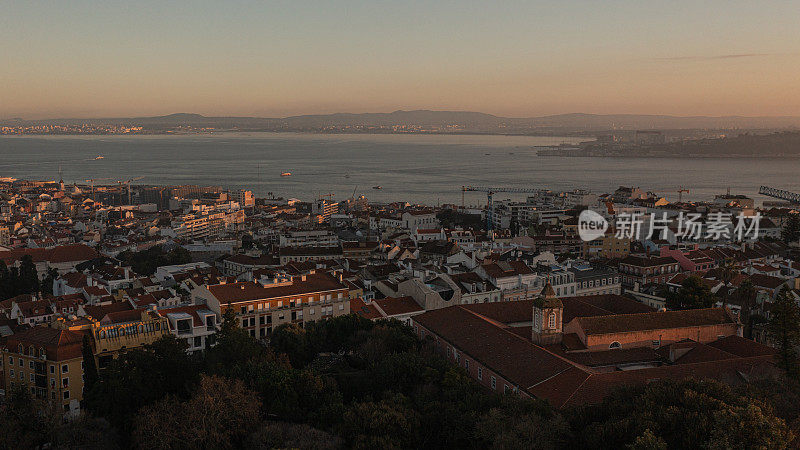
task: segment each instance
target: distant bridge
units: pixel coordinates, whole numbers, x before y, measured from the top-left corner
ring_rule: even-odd
[[[800,204],[800,193],[795,193],[790,191],[782,190],[765,186],[761,186],[759,192],[760,194],[780,199],[789,201],[793,203]]]

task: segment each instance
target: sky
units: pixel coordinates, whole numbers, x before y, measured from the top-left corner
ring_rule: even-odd
[[[271,117],[340,112],[387,112],[399,109],[471,110],[513,117],[527,117],[574,112],[691,115],[800,115],[800,8],[798,1],[678,0],[665,1],[571,0],[484,1],[412,0],[162,1],[0,0],[0,118],[125,117],[186,113]]]

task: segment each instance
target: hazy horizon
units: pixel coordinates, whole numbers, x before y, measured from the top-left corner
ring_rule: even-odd
[[[295,115],[416,110],[475,111],[506,117],[531,117],[570,113],[693,116],[800,116],[800,29],[796,26],[800,12],[793,2],[776,1],[757,3],[740,1],[676,2],[509,1],[498,4],[470,1],[458,2],[310,1],[253,3],[204,1],[185,4],[79,1],[40,3],[9,1],[0,18],[0,50],[6,67],[0,73],[3,88],[0,117],[29,119],[163,116],[179,112],[216,116],[286,117]]]

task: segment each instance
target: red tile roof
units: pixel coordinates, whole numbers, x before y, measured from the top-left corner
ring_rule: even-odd
[[[576,321],[587,335],[611,334],[638,331],[665,329],[726,324],[735,324],[736,322],[725,309],[718,308],[699,309],[674,311],[662,311],[646,313],[612,315],[588,317],[578,317]]]
[[[403,297],[388,297],[374,301],[377,307],[385,313],[387,317],[422,312],[423,308],[410,296],[405,296]]]
[[[5,346],[11,351],[15,351],[20,343],[23,345],[26,355],[28,352],[28,347],[33,346],[38,353],[40,347],[45,349],[47,360],[54,361],[62,361],[77,358],[82,356],[82,345],[84,333],[77,331],[63,330],[41,325],[10,335],[7,339]]]
[[[78,262],[86,261],[99,257],[97,251],[83,244],[73,244],[44,249],[39,248],[33,249],[18,249],[5,252],[0,252],[0,260],[4,261],[8,264],[18,260],[26,255],[30,255],[34,262],[42,262],[47,261],[51,263]]]
[[[348,288],[334,276],[327,273],[306,274],[306,280],[302,281],[298,275],[290,285],[264,286],[255,282],[240,282],[207,286],[208,290],[223,304],[260,300],[298,295],[304,295],[319,292],[333,291]]]

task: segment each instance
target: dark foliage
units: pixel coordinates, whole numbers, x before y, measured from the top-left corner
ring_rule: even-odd
[[[182,247],[175,247],[167,253],[162,246],[155,246],[145,250],[138,252],[125,251],[119,254],[118,258],[124,265],[129,266],[138,274],[148,276],[154,274],[156,270],[159,266],[183,264],[191,262],[190,252]]]

